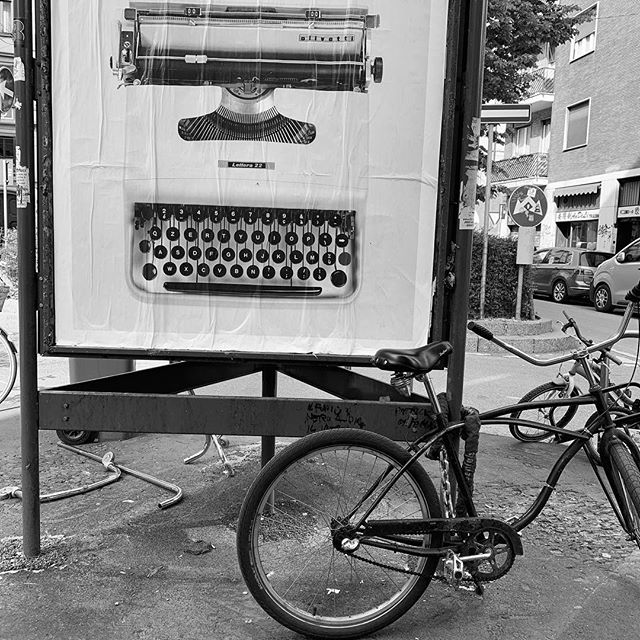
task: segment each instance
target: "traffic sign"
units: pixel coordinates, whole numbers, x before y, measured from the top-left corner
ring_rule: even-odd
[[[536,227],[544,218],[547,212],[548,205],[546,197],[543,190],[534,185],[517,187],[512,193],[509,198],[508,204],[510,216],[515,224],[522,227]]]
[[[481,112],[481,121],[485,124],[530,124],[531,120],[531,107],[527,104],[488,104],[482,105]]]
[[[6,67],[0,67],[0,111],[3,115],[10,111],[14,104],[15,95],[14,94],[14,77],[12,71]]]

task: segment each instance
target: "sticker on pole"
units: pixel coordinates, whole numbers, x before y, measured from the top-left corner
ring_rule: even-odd
[[[514,190],[510,196],[508,204],[510,216],[515,224],[522,227],[535,227],[540,224],[546,215],[548,206],[546,197],[542,189],[536,186],[521,186]]]
[[[8,113],[14,105],[15,94],[14,93],[14,77],[12,71],[6,67],[0,67],[0,112],[4,114]]]

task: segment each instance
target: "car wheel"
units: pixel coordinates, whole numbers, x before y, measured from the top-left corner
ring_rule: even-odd
[[[553,300],[557,303],[562,303],[566,301],[568,296],[566,283],[562,280],[558,280],[553,284],[552,291],[552,296]]]
[[[595,309],[600,312],[609,312],[612,308],[611,293],[609,287],[604,284],[599,284],[595,289],[593,299]]]

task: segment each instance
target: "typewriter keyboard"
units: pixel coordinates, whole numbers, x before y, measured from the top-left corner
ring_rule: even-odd
[[[193,204],[135,203],[133,254],[133,279],[135,284],[144,291],[237,296],[286,297],[346,297],[355,290],[356,235],[354,211],[220,206]]]

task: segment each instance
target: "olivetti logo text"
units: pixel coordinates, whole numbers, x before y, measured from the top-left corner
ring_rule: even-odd
[[[340,35],[336,34],[332,35],[318,35],[301,34],[299,37],[299,41],[304,42],[332,43],[349,42],[354,42],[356,36],[352,35]]]

